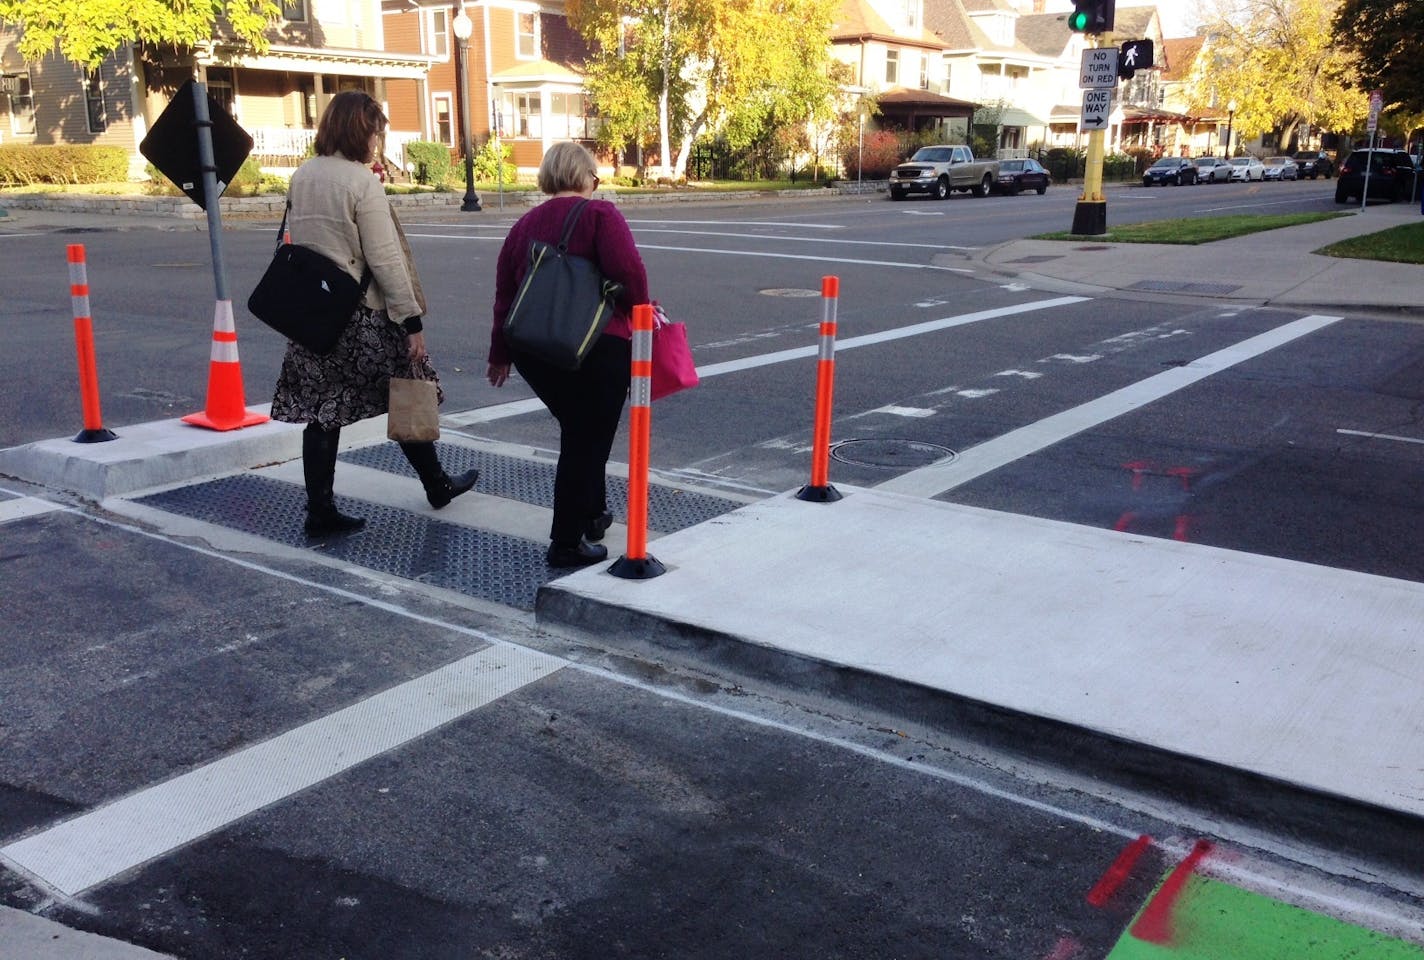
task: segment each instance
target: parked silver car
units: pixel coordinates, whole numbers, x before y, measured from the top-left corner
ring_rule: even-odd
[[[1197,183],[1229,182],[1231,178],[1231,165],[1224,160],[1211,156],[1196,157]]]
[[[1258,157],[1252,156],[1233,157],[1230,161],[1230,179],[1248,182],[1265,180],[1264,166]]]
[[[1284,156],[1266,157],[1262,162],[1264,170],[1264,179],[1281,181],[1299,179],[1299,168],[1292,158]]]

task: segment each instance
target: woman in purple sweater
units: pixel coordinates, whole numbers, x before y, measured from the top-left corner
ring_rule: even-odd
[[[507,381],[512,364],[559,422],[560,452],[556,473],[552,523],[547,561],[552,567],[578,567],[605,560],[608,548],[598,543],[612,522],[606,499],[605,470],[630,384],[632,306],[649,302],[646,270],[624,217],[611,202],[589,200],[599,183],[594,156],[578,143],[560,142],[547,151],[538,174],[538,187],[551,198],[523,216],[512,228],[499,253],[487,380],[497,388]],[[558,242],[567,215],[579,200],[588,200],[570,239],[567,252],[593,261],[605,277],[623,285],[613,316],[577,371],[563,371],[528,353],[512,351],[504,341],[503,326],[527,269],[530,241]]]

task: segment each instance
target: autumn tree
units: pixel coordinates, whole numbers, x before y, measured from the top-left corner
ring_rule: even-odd
[[[19,51],[27,60],[36,61],[55,52],[77,64],[93,67],[126,43],[136,42],[158,46],[188,47],[212,37],[220,16],[235,35],[259,50],[267,49],[264,33],[281,11],[276,0],[210,0],[196,3],[185,0],[0,0],[0,20],[21,29]]]
[[[1418,0],[1341,0],[1334,16],[1333,25],[1337,44],[1357,55],[1357,81],[1363,90],[1380,89],[1384,91],[1385,102],[1413,115],[1424,113],[1424,25]]]
[[[1198,110],[1224,111],[1227,103],[1235,101],[1234,129],[1242,141],[1270,130],[1284,149],[1302,124],[1334,130],[1350,129],[1367,110],[1366,97],[1355,87],[1355,57],[1337,44],[1331,22],[1339,0],[1221,0],[1205,27],[1206,40],[1200,57],[1192,106]]]
[[[654,129],[663,173],[676,178],[684,178],[692,142],[705,130],[726,128],[735,140],[768,128],[806,122],[824,111],[836,88],[826,39],[837,0],[568,0],[566,8],[570,21],[597,51],[585,67],[588,88],[605,122],[604,140],[615,146],[630,142],[649,143]]]

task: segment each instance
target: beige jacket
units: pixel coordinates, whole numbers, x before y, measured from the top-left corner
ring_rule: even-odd
[[[379,180],[366,165],[337,156],[311,158],[300,166],[292,176],[289,189],[290,212],[287,226],[293,243],[311,248],[332,259],[358,280],[368,266],[373,277],[362,302],[374,309],[385,309],[393,323],[425,313],[425,304],[416,270],[402,231]]]

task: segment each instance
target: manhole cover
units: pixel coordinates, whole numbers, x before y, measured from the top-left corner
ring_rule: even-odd
[[[819,290],[796,288],[771,288],[759,291],[760,295],[791,298],[813,298],[821,296]]]
[[[850,464],[890,468],[911,469],[957,458],[957,453],[949,448],[936,444],[901,438],[878,438],[874,439],[852,439],[838,442],[831,447],[829,456],[838,461]]]

